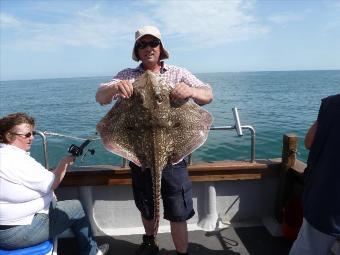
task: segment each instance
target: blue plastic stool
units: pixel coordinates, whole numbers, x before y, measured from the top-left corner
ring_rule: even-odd
[[[48,240],[44,242],[33,246],[21,249],[13,250],[1,250],[0,248],[0,255],[10,254],[11,255],[43,255],[52,254],[53,248],[53,240]]]

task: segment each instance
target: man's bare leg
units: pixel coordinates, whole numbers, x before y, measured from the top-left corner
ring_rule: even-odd
[[[149,220],[145,218],[142,216],[141,215],[142,220],[146,235],[149,236],[153,236],[154,232],[154,220]]]
[[[176,250],[177,251],[181,253],[186,253],[188,248],[188,238],[187,223],[186,221],[182,222],[170,222],[172,239]],[[149,236],[153,236],[154,226],[154,220],[148,220],[142,216],[142,220],[146,235]]]
[[[176,251],[180,252],[181,253],[186,253],[188,248],[188,239],[187,222],[185,221],[183,222],[170,222],[171,228],[171,233],[174,245],[175,245]]]
[[[143,235],[143,242],[135,252],[135,255],[156,255],[159,251],[159,249],[157,241],[153,234],[154,234],[154,220],[149,220],[141,216],[143,224],[145,231],[145,235]]]

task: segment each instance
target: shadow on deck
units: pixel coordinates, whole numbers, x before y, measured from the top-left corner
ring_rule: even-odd
[[[189,232],[189,253],[193,255],[231,255],[235,254],[248,255],[284,255],[288,254],[290,248],[292,243],[281,237],[272,237],[265,228],[261,226],[256,227],[226,228],[211,232],[199,231],[193,231]],[[110,244],[110,249],[109,254],[113,255],[133,255],[135,250],[137,249],[141,240],[141,235],[132,235],[130,236],[119,236],[113,237],[105,236],[96,238],[99,244],[105,243],[105,242]],[[176,253],[169,233],[163,233],[158,235],[160,250],[159,255],[175,255]],[[76,244],[74,238],[68,238],[59,240],[58,249],[58,255],[66,255],[77,254],[76,249]]]

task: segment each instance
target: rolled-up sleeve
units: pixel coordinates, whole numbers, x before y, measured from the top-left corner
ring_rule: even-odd
[[[138,76],[139,75],[138,70],[139,69],[135,69],[127,68],[117,73],[109,82],[101,83],[100,84],[97,91],[97,94],[109,86],[113,86],[119,82],[120,81],[125,80],[129,80],[132,84]],[[116,95],[115,97],[114,95],[113,98],[108,102],[106,103],[110,103],[113,99],[117,99]]]
[[[99,85],[99,89],[102,87],[111,86],[115,85],[117,83],[122,80],[128,80],[133,82],[136,78],[136,77],[140,75],[136,69],[127,68],[117,73],[110,81],[106,83],[102,83]]]
[[[182,81],[188,85],[192,87],[200,88],[204,87],[209,88],[211,88],[210,85],[205,83],[200,80],[194,75],[186,69],[184,68],[182,68]]]

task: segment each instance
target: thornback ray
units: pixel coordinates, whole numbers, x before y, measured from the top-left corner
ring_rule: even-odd
[[[163,79],[149,71],[147,71],[133,83],[134,90],[132,96],[128,99],[120,99],[97,125],[97,130],[102,140],[104,147],[111,152],[127,159],[139,166],[143,169],[150,168],[152,177],[154,205],[154,219],[155,221],[154,234],[156,237],[158,231],[160,212],[161,185],[162,171],[167,164],[175,164],[179,162],[199,147],[206,141],[213,119],[210,113],[190,100],[178,105],[171,104],[169,96],[172,89]]]

